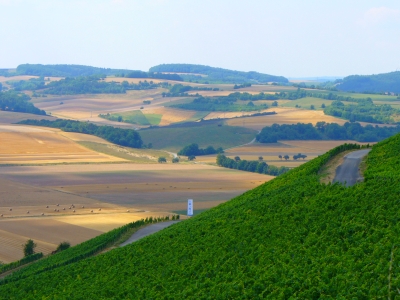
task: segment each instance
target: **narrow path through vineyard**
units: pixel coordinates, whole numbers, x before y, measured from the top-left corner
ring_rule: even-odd
[[[120,245],[120,247],[122,247],[132,243],[142,238],[157,232],[174,224],[179,222],[181,221],[166,221],[168,222],[164,222],[150,225],[143,228],[134,233],[130,238]]]
[[[363,157],[369,153],[370,149],[366,150],[361,150],[352,152],[346,155],[342,164],[336,168],[336,174],[333,182],[339,182],[344,183],[348,186],[351,186],[363,179],[359,171],[359,166]]]

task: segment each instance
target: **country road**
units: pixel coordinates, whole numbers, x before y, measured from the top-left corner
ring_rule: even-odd
[[[166,222],[158,223],[147,226],[146,227],[141,229],[136,232],[127,240],[124,243],[120,244],[120,248],[134,242],[142,238],[157,232],[176,223],[181,222],[179,221],[168,221]]]
[[[337,167],[335,177],[333,181],[334,183],[337,182],[346,183],[347,186],[351,186],[358,182],[362,178],[359,172],[359,165],[363,157],[369,153],[370,149],[365,150],[361,150],[352,152],[348,154],[344,157],[344,161],[341,165]]]

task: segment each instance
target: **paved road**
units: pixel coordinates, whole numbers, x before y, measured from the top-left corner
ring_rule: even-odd
[[[362,159],[371,149],[361,150],[352,152],[348,154],[344,157],[344,161],[336,170],[336,174],[333,182],[337,182],[346,183],[347,186],[351,186],[362,179],[362,178],[359,172],[359,165]]]
[[[120,243],[120,247],[122,247],[134,242],[142,238],[152,234],[172,225],[181,221],[168,221],[166,222],[158,223],[147,226],[144,228],[139,230],[132,235],[128,240],[121,244]]]

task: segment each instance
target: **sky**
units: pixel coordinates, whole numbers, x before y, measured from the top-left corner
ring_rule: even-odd
[[[325,76],[345,76],[355,74],[375,74],[400,70],[400,0],[331,1],[319,0],[248,0],[244,1],[232,0],[0,0],[0,68],[13,68],[23,63],[58,64],[77,64],[120,69],[147,70],[152,66],[164,63],[183,63],[200,64],[243,71],[254,71],[294,78]]]

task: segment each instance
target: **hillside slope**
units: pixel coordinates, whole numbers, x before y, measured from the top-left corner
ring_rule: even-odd
[[[259,298],[282,299],[291,297],[303,299],[334,298],[348,299],[394,298],[400,285],[400,225],[399,221],[400,163],[400,134],[374,146],[368,157],[364,182],[348,188],[337,184],[322,185],[316,173],[332,156],[350,147],[337,148],[265,184],[215,208],[121,249],[117,249],[101,255],[20,280],[16,279],[0,285],[0,294],[11,299],[48,297],[66,299],[83,298],[187,299],[198,299],[213,298],[219,299],[242,298],[255,299]]]
[[[400,71],[393,72],[373,75],[353,75],[345,77],[337,87],[338,89],[343,91],[366,92],[371,92],[376,93],[387,92],[400,93]]]
[[[288,79],[282,76],[277,76],[266,74],[259,73],[254,71],[247,72],[231,70],[201,65],[189,64],[162,64],[150,68],[149,71],[152,72],[169,72],[184,73],[188,73],[188,74],[182,74],[183,79],[189,75],[189,73],[197,74],[202,74],[207,75],[207,80],[213,80],[221,82],[235,83],[256,82],[264,83],[273,81],[278,82],[287,83]]]

